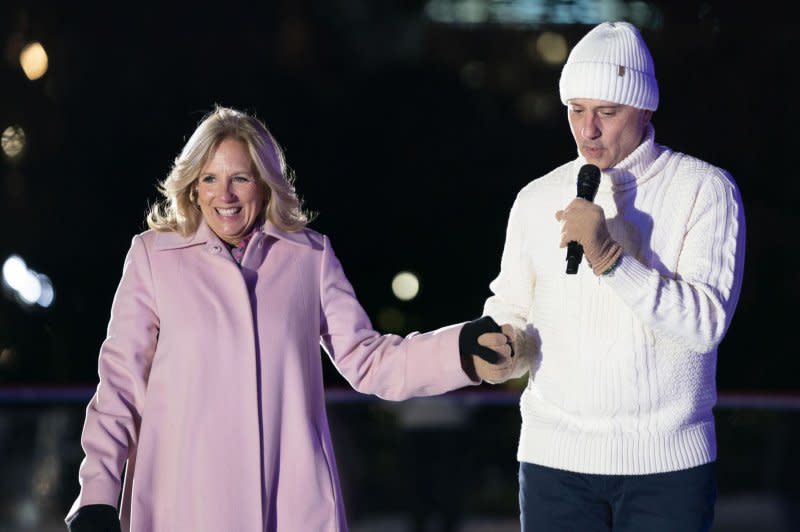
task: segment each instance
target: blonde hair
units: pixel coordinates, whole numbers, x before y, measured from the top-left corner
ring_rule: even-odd
[[[262,218],[270,221],[282,230],[293,232],[302,230],[310,220],[310,216],[302,210],[302,204],[293,187],[293,174],[286,164],[283,151],[265,125],[255,117],[230,108],[216,106],[214,110],[204,117],[175,160],[172,169],[164,180],[159,183],[159,190],[165,198],[152,206],[146,218],[149,227],[157,231],[174,231],[186,236],[194,234],[203,216],[196,204],[195,185],[210,155],[223,140],[231,138],[244,142],[264,190],[266,200]]]

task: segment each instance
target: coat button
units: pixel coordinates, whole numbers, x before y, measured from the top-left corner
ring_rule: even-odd
[[[221,250],[221,248],[219,245],[215,245],[211,247],[210,252],[214,254],[219,254]]]
[[[259,240],[258,244],[258,248],[263,248],[263,243],[264,245],[263,239],[261,240]]]

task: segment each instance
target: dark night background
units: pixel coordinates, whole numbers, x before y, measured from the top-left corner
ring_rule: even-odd
[[[278,0],[251,5],[108,3],[3,0],[0,7],[0,130],[16,124],[26,131],[26,148],[19,158],[0,155],[0,261],[14,253],[52,279],[56,299],[50,308],[25,307],[7,294],[0,302],[0,388],[95,386],[98,348],[104,336],[111,301],[132,235],[143,230],[146,208],[159,197],[155,187],[202,116],[216,103],[253,112],[266,123],[284,148],[306,208],[319,214],[310,227],[329,235],[361,302],[380,329],[399,333],[431,329],[478,316],[499,265],[508,212],[519,188],[576,155],[557,87],[561,64],[548,64],[532,52],[537,38],[544,30],[562,34],[570,48],[592,27],[564,17],[610,10],[628,19],[644,5],[649,14],[640,25],[654,58],[662,98],[654,119],[656,141],[729,170],[741,188],[747,222],[746,268],[739,306],[729,332],[719,349],[718,380],[719,390],[790,394],[799,392],[795,310],[798,288],[795,199],[799,191],[794,159],[798,148],[795,71],[799,49],[797,23],[767,3],[690,2],[423,0]],[[517,4],[542,8],[537,21],[446,23],[431,15],[437,6],[485,7]],[[49,69],[43,78],[30,82],[20,69],[19,52],[30,41],[41,41],[49,56]],[[411,302],[396,301],[389,285],[399,270],[413,270],[422,280],[421,294]],[[332,388],[346,384],[326,361],[326,380]]]
[[[98,344],[103,340],[110,304],[132,235],[142,230],[147,205],[159,197],[155,187],[200,119],[216,103],[257,113],[284,147],[306,206],[319,215],[311,227],[330,236],[363,304],[375,321],[383,307],[393,306],[407,315],[405,329],[429,329],[478,316],[499,265],[507,216],[516,192],[526,183],[576,155],[556,89],[560,67],[529,59],[528,44],[543,30],[562,32],[571,47],[590,28],[584,25],[446,25],[425,18],[425,1],[342,2],[311,0],[300,2],[265,2],[249,8],[150,7],[51,2],[4,2],[0,14],[0,33],[7,48],[1,74],[0,126],[20,124],[28,137],[22,157],[2,162],[1,254],[20,254],[30,267],[51,277],[57,295],[52,308],[24,310],[7,298],[0,312],[0,343],[14,353],[0,368],[3,383],[94,384]],[[663,20],[659,29],[642,29],[655,60],[662,98],[654,119],[658,142],[709,161],[732,172],[744,199],[748,233],[745,277],[739,306],[729,333],[719,350],[719,387],[725,389],[796,390],[798,369],[793,312],[798,295],[796,247],[786,235],[799,220],[793,206],[798,187],[793,164],[798,139],[792,103],[796,93],[792,74],[799,36],[793,23],[724,2],[657,4]],[[51,66],[44,78],[29,82],[18,65],[19,44],[38,39],[47,49]],[[392,276],[404,268],[421,276],[422,293],[410,303],[396,302],[389,287]],[[476,81],[465,83],[467,63],[481,65]]]

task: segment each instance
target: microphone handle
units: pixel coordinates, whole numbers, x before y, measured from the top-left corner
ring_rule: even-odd
[[[599,168],[592,164],[586,164],[579,169],[577,183],[577,197],[592,203],[599,187],[601,176]],[[566,274],[576,274],[584,252],[583,247],[577,242],[571,240],[568,244]]]
[[[583,250],[582,245],[575,241],[569,241],[567,248],[567,261],[566,274],[576,274],[583,255]]]

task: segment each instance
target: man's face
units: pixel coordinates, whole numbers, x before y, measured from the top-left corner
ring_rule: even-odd
[[[572,133],[580,153],[587,161],[603,170],[613,167],[635,150],[642,141],[648,124],[652,115],[652,111],[642,110],[630,106],[592,99],[571,99],[568,103],[568,117]]]

